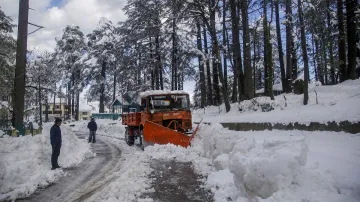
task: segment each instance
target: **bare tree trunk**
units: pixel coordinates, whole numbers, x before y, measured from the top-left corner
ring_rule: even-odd
[[[282,88],[284,93],[288,87],[287,81],[285,73],[285,69],[283,52],[282,43],[281,33],[280,24],[280,17],[279,4],[279,0],[276,0],[275,6],[276,24],[276,28],[278,47],[279,57],[281,74]]]
[[[330,7],[331,1],[329,0],[327,0],[327,10],[326,8],[327,16],[327,21],[328,33],[327,39],[328,37],[329,52],[330,68],[331,66],[330,72],[330,76],[331,84],[334,85],[335,85],[336,81],[335,80],[335,70],[333,56],[333,44],[332,29],[331,22]]]
[[[102,64],[101,75],[102,79],[100,80],[102,81],[100,85],[100,100],[99,113],[104,113],[104,109],[105,95],[105,89],[106,73],[105,75],[106,69],[106,64],[107,66],[106,62],[103,62]]]
[[[324,37],[321,37],[321,41],[320,46],[322,51],[323,63],[322,68],[323,72],[324,84],[327,85],[328,85],[328,81],[327,64],[327,55],[325,41]]]
[[[157,59],[156,57],[157,63],[156,67],[157,65],[158,77],[159,77],[156,84],[157,86],[157,91],[160,87],[161,90],[164,90],[163,80],[162,69],[161,58],[160,51],[160,47],[159,36],[157,36],[155,40],[156,46],[156,51]]]
[[[112,101],[114,102],[116,98],[116,91],[117,75],[117,66],[115,61],[114,67],[115,71],[114,69],[114,76],[113,80],[114,78],[113,91],[113,99]],[[114,107],[112,107],[112,113],[113,113],[115,112]],[[139,59],[141,58],[140,55],[140,50],[139,53]]]
[[[323,58],[319,56],[319,42],[317,38],[315,38],[315,42],[316,56],[315,56],[317,59],[317,69],[319,81],[320,81],[323,86],[324,82],[324,79],[323,74],[322,67],[321,63],[322,65],[321,58]]]
[[[49,113],[49,108],[48,97],[48,93],[46,89],[45,92],[45,97],[46,95],[45,100],[45,112],[46,110],[45,117],[45,122],[48,122],[49,120],[49,115],[48,117]]]
[[[55,111],[56,97],[56,82],[55,84],[55,90],[53,104],[53,115],[55,115]]]
[[[207,83],[208,91],[207,89],[208,95],[208,105],[213,105],[214,103],[213,99],[212,90],[211,74],[210,65],[208,59],[209,58],[206,58],[206,62],[207,76]],[[205,52],[206,57],[208,57],[208,51],[207,36],[205,26],[203,29],[204,42],[204,46]]]
[[[270,36],[270,29],[268,25],[267,14],[267,7],[266,0],[263,1],[264,11],[264,24],[263,22],[264,30],[264,36],[265,54],[265,58],[264,56],[265,63],[265,67],[267,75],[265,75],[265,81],[266,85],[265,90],[265,94],[271,98],[271,100],[274,100],[273,89],[273,70],[272,51],[272,46]]]
[[[232,49],[234,60],[234,69],[236,70],[235,74],[237,74],[238,84],[239,101],[243,100],[244,90],[244,76],[242,68],[241,55],[241,50],[239,36],[239,17],[237,13],[237,9],[236,0],[229,0],[230,6],[232,26]]]
[[[338,39],[338,44],[339,60],[338,62],[339,66],[340,78],[340,82],[342,82],[346,80],[347,78],[346,59],[346,52],[345,35],[343,9],[343,0],[337,0],[337,7],[338,27],[339,32]]]
[[[200,81],[201,99],[201,108],[205,107],[206,105],[206,87],[205,80],[204,63],[204,59],[206,59],[201,57],[203,56],[199,55],[198,57],[199,63],[199,70],[200,78],[199,83]],[[197,46],[198,50],[202,52],[202,47],[201,30],[201,26],[199,22],[197,22]]]
[[[150,61],[151,77],[151,89],[154,90],[155,90],[155,85],[156,75],[155,77],[156,71],[154,70],[156,66],[153,65],[153,56],[152,51],[153,53],[152,44],[152,39],[153,38],[149,37],[150,45],[149,44],[150,52]]]
[[[298,9],[300,25],[301,39],[301,45],[303,58],[304,64],[304,97],[303,104],[306,105],[307,105],[309,97],[308,96],[308,83],[309,79],[308,70],[309,70],[308,63],[308,56],[307,54],[306,43],[305,28],[303,16],[302,5],[301,0],[298,0]]]
[[[80,98],[79,93],[77,93],[76,96],[76,111],[75,115],[76,113],[75,120],[78,121],[79,119],[79,96]]]
[[[71,95],[71,82],[69,82],[67,88],[68,86],[67,93],[67,99],[68,97],[67,105],[68,109],[67,110],[68,114],[66,115],[71,116],[72,109],[71,100],[72,102]],[[67,118],[69,118],[68,116]]]
[[[356,79],[356,54],[357,50],[356,45],[357,40],[356,39],[357,32],[356,15],[355,11],[359,11],[358,0],[346,0],[347,27],[347,31],[348,59],[347,78],[352,80]]]
[[[172,57],[172,90],[177,90],[177,82],[178,76],[177,78],[178,73],[177,66],[177,51],[176,34],[176,30],[175,17],[173,20],[173,27],[172,40],[173,44]]]
[[[40,120],[40,126],[42,126],[42,102],[41,89],[41,85],[40,78],[39,76],[38,87],[38,92],[39,108],[39,112],[40,118],[39,116]]]
[[[223,3],[223,50],[224,72],[224,83],[226,90],[227,88],[228,90],[227,68],[227,52],[226,48],[227,40],[227,36],[226,31],[227,33],[226,24],[226,9],[227,11],[226,5],[227,4]]]
[[[245,86],[245,94],[244,98],[248,100],[253,98],[254,97],[253,90],[252,78],[251,59],[251,55],[250,34],[249,28],[248,9],[248,2],[244,0],[241,3],[242,13],[241,11],[242,16],[243,34],[243,44],[244,64],[244,76],[245,82],[244,80]]]
[[[312,32],[312,46],[313,62],[314,72],[315,76],[315,80],[317,81],[319,80],[317,70],[317,58],[315,48],[315,47],[314,32],[313,34]]]
[[[293,44],[292,29],[292,1],[290,0],[285,0],[286,4],[286,62],[287,60],[286,65],[287,65],[286,70],[287,85],[286,92],[288,93],[292,92],[292,88],[291,86],[293,78],[292,73],[292,65],[293,67],[292,60],[292,55],[294,47],[293,48],[294,42]]]
[[[212,45],[212,54],[213,58],[212,59],[213,75],[213,79],[214,97],[215,104],[220,105],[221,103],[220,89],[219,82],[219,70],[218,66],[221,62],[217,60],[222,59],[217,57],[218,45],[216,33],[215,20],[216,11],[215,7],[218,5],[215,5],[215,0],[210,0],[211,2],[209,9],[210,11],[210,25],[209,29],[211,37]]]

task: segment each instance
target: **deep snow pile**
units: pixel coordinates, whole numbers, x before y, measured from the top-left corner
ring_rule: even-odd
[[[222,128],[220,124],[214,124],[209,127],[202,127],[198,137],[193,141],[194,149],[203,152],[201,156],[211,160],[213,168],[206,181],[206,187],[211,189],[214,194],[216,201],[226,201],[230,198],[234,201],[248,202],[254,199],[261,201],[335,201],[360,201],[360,182],[355,179],[360,179],[360,173],[359,169],[360,163],[360,136],[343,133],[327,132],[280,131],[242,132],[231,131]]]
[[[355,80],[348,80],[340,84],[332,86],[316,86],[316,84],[309,84],[309,103],[305,107],[303,104],[303,95],[285,94],[286,100],[285,102],[284,95],[275,96],[275,101],[271,101],[269,97],[258,97],[253,100],[231,104],[231,111],[226,113],[224,105],[217,107],[207,107],[204,114],[204,109],[193,110],[193,120],[196,121],[203,119],[204,122],[228,122],[260,122],[283,123],[297,122],[302,123],[318,122],[323,123],[330,121],[334,121],[338,122],[347,120],[352,122],[356,122],[360,120],[360,90],[360,79]],[[316,104],[316,92],[317,94],[318,104]],[[284,106],[286,101],[287,107]]]
[[[360,175],[360,136],[351,134],[330,132],[279,131],[243,132],[230,131],[224,128],[219,124],[213,124],[209,126],[202,125],[198,134],[188,149],[172,145],[157,145],[145,147],[145,152],[136,152],[127,159],[125,165],[126,169],[118,174],[119,178],[112,183],[90,201],[141,201],[141,193],[152,191],[149,185],[151,179],[145,179],[151,171],[148,163],[155,159],[185,162],[192,162],[195,170],[204,177],[204,184],[206,188],[212,191],[216,202],[234,201],[243,202],[259,201],[264,202],[287,202],[291,201],[302,202],[306,201],[333,202],[343,201],[348,202],[354,202],[359,201]],[[123,141],[116,140],[123,145]]]
[[[55,181],[60,177],[66,173],[62,169],[50,170],[51,166],[51,153],[50,136],[49,132],[52,124],[45,124],[42,135],[18,137],[14,137],[4,136],[4,138],[0,138],[0,200],[12,200],[30,195],[39,187],[45,187]],[[63,140],[59,160],[59,164],[65,168],[76,165],[85,159],[85,158],[93,156],[89,144],[87,144],[85,140],[78,139],[76,135],[72,132],[70,128],[66,126],[61,126]]]

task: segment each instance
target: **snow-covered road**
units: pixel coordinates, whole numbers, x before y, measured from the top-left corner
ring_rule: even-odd
[[[44,189],[39,189],[32,195],[28,198],[23,199],[22,201],[46,201],[50,202],[74,201],[83,201],[94,194],[114,179],[110,177],[121,163],[121,151],[119,147],[112,143],[101,138],[98,138],[96,143],[92,145],[92,150],[96,153],[95,157],[87,159],[78,165],[64,170],[67,174],[54,184]],[[78,133],[75,134],[81,139],[86,138],[88,133]]]

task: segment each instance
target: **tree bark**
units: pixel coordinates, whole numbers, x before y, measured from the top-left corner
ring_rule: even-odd
[[[356,17],[355,11],[359,10],[358,9],[358,0],[346,0],[347,28],[347,32],[348,58],[347,79],[352,79],[352,80],[356,79],[356,51],[357,53],[356,42],[357,42],[356,37],[357,32]]]
[[[208,27],[210,32],[212,44],[212,54],[213,58],[212,58],[213,78],[214,100],[216,105],[220,105],[221,103],[220,89],[219,82],[219,69],[218,67],[220,63],[221,65],[221,61],[217,61],[222,59],[217,57],[218,46],[218,42],[216,34],[215,19],[216,11],[215,6],[215,0],[210,0],[209,8],[210,12],[210,27]]]
[[[39,107],[40,123],[39,121],[41,127],[42,125],[42,102],[41,89],[41,85],[40,78],[39,76],[38,83],[38,93]]]
[[[242,68],[241,55],[241,50],[239,36],[239,17],[237,13],[237,9],[236,0],[229,0],[230,5],[230,9],[232,25],[232,49],[234,60],[234,70],[236,70],[235,74],[237,74],[238,84],[239,101],[243,100],[244,90],[244,76]]]
[[[173,45],[172,54],[172,90],[177,90],[177,76],[178,72],[177,67],[177,51],[176,36],[176,32],[175,17],[173,20],[173,25],[172,42],[172,47]]]
[[[330,76],[331,84],[334,85],[335,85],[336,81],[335,80],[335,70],[333,56],[333,42],[332,31],[331,20],[330,9],[331,0],[327,0],[327,10],[326,8],[327,14],[327,20],[328,34],[327,38],[328,38],[329,53],[330,69]]]
[[[301,0],[298,0],[298,11],[300,24],[301,40],[301,45],[303,58],[304,64],[304,97],[303,104],[306,105],[307,105],[309,97],[308,96],[308,83],[309,79],[308,70],[309,70],[308,63],[308,56],[307,54],[306,43],[305,28],[303,16],[302,5]]]
[[[314,32],[313,34],[312,32],[312,46],[313,62],[314,72],[315,76],[315,80],[317,81],[319,80],[317,70],[317,61],[316,57],[317,59],[315,48],[315,47]]]
[[[317,59],[316,58],[317,62],[317,70],[319,81],[320,81],[323,86],[324,84],[324,80],[322,68],[322,64],[321,59],[322,57],[319,56],[319,42],[317,38],[315,38],[315,44],[316,54],[315,56]]]
[[[345,34],[344,23],[343,4],[343,0],[337,0],[337,7],[338,27],[339,32],[338,39],[338,44],[339,60],[338,60],[340,76],[340,82],[342,82],[346,80],[347,78],[346,59],[346,53]]]
[[[264,56],[265,63],[265,67],[267,75],[265,75],[265,83],[266,85],[265,90],[265,94],[271,98],[271,100],[274,100],[273,89],[273,70],[272,51],[272,46],[270,36],[270,27],[268,26],[267,13],[267,7],[266,0],[263,1],[264,17],[263,21],[264,33],[265,57]]]
[[[105,88],[106,76],[105,72],[106,74],[106,65],[107,65],[105,61],[103,61],[102,66],[101,72],[101,76],[100,93],[100,100],[99,113],[104,113],[104,109],[105,95]]]
[[[201,94],[201,108],[205,107],[206,105],[206,87],[205,80],[204,63],[204,57],[203,59],[201,55],[198,56],[199,64],[199,70],[200,78],[199,78]],[[201,30],[201,26],[199,22],[197,22],[197,46],[198,50],[202,52],[202,47]]]
[[[294,45],[293,41],[292,32],[292,0],[285,0],[286,4],[286,12],[285,10],[286,16],[286,77],[287,81],[286,92],[288,93],[292,92],[292,85],[291,85],[293,80],[292,71],[292,65],[293,67],[292,61],[293,63],[292,59],[293,45]]]
[[[48,97],[48,93],[46,89],[45,92],[45,96],[46,94],[45,101],[45,112],[46,110],[45,117],[45,122],[48,122],[49,120],[49,115],[48,117],[49,113],[49,108]]]
[[[156,75],[155,77],[156,71],[154,70],[156,66],[153,65],[153,56],[152,51],[153,53],[152,46],[152,39],[153,38],[149,37],[149,41],[150,41],[149,45],[150,53],[149,52],[150,57],[150,61],[151,77],[151,89],[154,90],[155,90],[155,85]]]
[[[76,114],[75,112],[76,115],[75,120],[78,121],[79,119],[79,99],[80,95],[78,92],[76,95]]]
[[[227,36],[226,31],[227,33],[226,24],[226,9],[227,11],[226,5],[227,4],[223,3],[223,35],[223,53],[224,75],[224,84],[226,89],[228,89],[228,85],[227,72],[228,71],[227,64],[227,52],[226,48],[227,40]]]
[[[285,71],[284,58],[283,53],[282,42],[280,24],[280,17],[279,4],[279,0],[276,0],[275,6],[276,22],[276,28],[277,36],[278,48],[280,65],[281,75],[282,87],[284,93],[288,87]]]
[[[207,83],[208,91],[207,89],[208,95],[208,105],[212,105],[214,104],[212,90],[211,74],[210,65],[208,59],[209,58],[206,58],[206,62],[207,76]],[[208,57],[208,51],[207,36],[205,26],[203,29],[204,46],[205,52],[206,57]]]
[[[324,37],[322,37],[321,40],[320,45],[322,52],[322,62],[323,60],[322,67],[322,75],[324,80],[324,84],[327,85],[328,85],[328,81],[327,64],[327,55],[325,41]]]
[[[156,47],[156,53],[157,57],[156,59],[157,63],[156,64],[158,73],[158,77],[159,77],[156,84],[157,85],[157,89],[158,91],[160,87],[161,90],[164,90],[163,80],[162,69],[161,59],[160,50],[160,46],[159,37],[158,35],[155,39]]]
[[[244,64],[244,80],[245,78],[244,84],[245,90],[245,94],[244,96],[246,100],[252,99],[254,97],[253,90],[252,74],[251,61],[251,55],[250,34],[249,28],[248,9],[248,1],[246,0],[242,0],[241,3],[242,13],[241,11],[242,16],[243,34],[243,44]]]

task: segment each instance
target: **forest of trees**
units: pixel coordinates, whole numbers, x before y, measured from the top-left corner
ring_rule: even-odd
[[[264,95],[274,99],[273,84],[281,82],[283,91],[288,93],[293,91],[294,81],[300,78],[304,80],[304,104],[308,104],[307,85],[310,81],[319,81],[323,85],[333,85],[348,79],[356,79],[356,68],[360,68],[360,10],[358,0],[300,0],[296,1],[286,0],[245,0],[128,0],[124,10],[128,19],[123,22],[111,22],[105,18],[101,19],[95,30],[85,35],[78,26],[65,26],[62,36],[56,39],[57,44],[55,50],[49,53],[39,50],[29,51],[26,78],[26,106],[37,105],[42,102],[49,102],[49,98],[65,91],[64,96],[71,105],[71,114],[77,114],[79,107],[79,94],[89,85],[88,99],[100,101],[100,113],[117,96],[129,92],[139,93],[146,90],[159,89],[183,90],[185,80],[195,80],[194,105],[198,107],[224,104],[228,112],[232,103],[254,98],[256,90],[264,88]],[[10,18],[0,9],[0,86],[10,94],[13,84],[16,44],[16,40],[11,36],[14,26]]]

